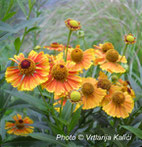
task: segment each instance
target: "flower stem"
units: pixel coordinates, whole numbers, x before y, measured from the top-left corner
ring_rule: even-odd
[[[85,47],[85,51],[87,48],[87,44],[84,36],[83,38],[84,45]]]
[[[71,116],[73,114],[74,104],[72,102],[71,111]]]
[[[63,104],[63,98],[61,98],[61,103],[59,116],[61,117],[62,108]]]
[[[125,57],[125,54],[127,50],[128,44],[126,44],[124,49],[123,52],[121,59],[120,57],[120,62],[122,59],[124,55]]]
[[[68,49],[69,44],[71,35],[72,34],[72,30],[70,30],[69,33],[67,43],[65,54],[65,63],[67,61],[67,57]]]
[[[42,93],[41,88],[38,86],[37,86],[41,96],[45,104],[47,103],[45,98]]]

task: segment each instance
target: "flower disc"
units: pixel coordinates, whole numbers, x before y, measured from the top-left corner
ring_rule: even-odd
[[[18,66],[19,69],[22,74],[27,74],[25,75],[32,74],[35,70],[36,66],[34,62],[33,63],[32,59],[26,58],[24,58],[20,63]]]
[[[71,53],[71,57],[72,61],[76,62],[77,63],[82,61],[83,57],[83,51],[81,49],[78,48],[74,49]]]
[[[106,54],[106,59],[111,62],[116,62],[117,61],[119,57],[119,53],[115,50],[113,49],[111,49],[107,51]]]
[[[113,43],[107,42],[103,44],[102,48],[103,52],[106,52],[110,49],[114,49],[114,46],[111,44]]]
[[[82,91],[85,96],[89,96],[93,94],[94,90],[94,86],[90,83],[84,83],[82,86]]]
[[[66,65],[60,64],[56,64],[58,65],[54,65],[52,70],[52,74],[55,79],[61,81],[67,80],[66,79],[68,75],[68,72],[66,67],[64,66]]]
[[[116,104],[118,105],[122,104],[125,100],[125,98],[124,94],[120,91],[119,92],[115,92],[112,97],[112,101]]]
[[[104,89],[109,90],[111,86],[111,82],[107,79],[100,79],[97,84],[97,87]]]

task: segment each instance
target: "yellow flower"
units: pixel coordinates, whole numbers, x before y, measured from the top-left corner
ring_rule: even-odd
[[[81,93],[78,91],[72,91],[70,94],[70,100],[73,102],[77,102],[81,101]]]
[[[33,132],[34,127],[29,125],[33,124],[33,122],[29,117],[21,118],[23,117],[19,114],[18,114],[13,117],[14,121],[15,122],[6,122],[5,127],[5,129],[9,130],[6,132],[9,134],[13,134],[23,136],[25,136]]]
[[[75,31],[80,29],[81,27],[80,22],[77,21],[72,19],[67,19],[66,21],[65,19],[65,23],[68,28],[72,31]]]
[[[125,57],[123,56],[122,60],[121,57],[118,52],[114,49],[109,49],[104,55],[103,53],[103,57],[101,54],[97,54],[97,55],[94,61],[94,64],[97,65],[99,64],[101,69],[104,70],[105,70],[112,73],[124,73],[126,71],[119,63],[119,62],[123,63],[127,63],[127,61]]]
[[[106,75],[101,71],[100,70],[97,84],[97,87],[104,89],[108,91],[109,91],[110,88],[112,84],[111,83],[107,76],[108,75]]]
[[[97,87],[97,80],[93,78],[89,77],[90,78],[83,78],[81,89],[81,91],[83,95],[82,97],[83,109],[89,109],[94,108],[101,105],[100,104],[100,103],[105,95],[106,95],[106,90],[102,89]]]
[[[100,106],[103,106],[107,104],[110,100],[110,96],[115,89],[118,90],[119,89],[120,90],[122,89],[117,86],[113,85],[112,84],[111,82],[108,78],[106,74],[105,76],[105,72],[104,74],[101,70],[99,73],[99,75],[97,85],[97,87],[103,89],[107,91],[107,96],[106,94],[100,103]]]
[[[118,90],[117,92],[116,89],[109,95],[109,99],[110,98],[108,103],[101,108],[109,115],[113,117],[122,118],[127,118],[132,111],[134,107],[134,102],[131,96],[126,92],[122,93],[124,92]]]
[[[135,41],[136,37],[132,36],[134,35],[130,33],[131,34],[125,35],[124,40],[126,44],[133,44],[137,41]]]

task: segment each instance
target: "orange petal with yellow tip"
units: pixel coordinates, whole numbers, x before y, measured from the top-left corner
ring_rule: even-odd
[[[6,122],[5,127],[5,129],[9,129],[15,126],[15,124],[10,122]]]
[[[22,61],[24,59],[24,55],[25,54],[21,53],[17,56],[18,55],[14,55],[14,58],[19,61]]]
[[[22,119],[22,116],[20,114],[16,114],[18,115],[13,116],[13,118],[15,121],[19,121],[17,120]]]
[[[8,58],[11,60],[18,64],[19,64],[19,62],[13,58]]]
[[[98,79],[108,79],[107,75],[103,72],[101,71],[100,70]]]
[[[13,134],[15,130],[15,128],[11,129],[6,132],[9,134]]]
[[[102,64],[101,63],[100,67],[103,71],[104,70],[108,71],[112,73],[124,73],[126,71],[120,64],[111,62],[107,62]]]

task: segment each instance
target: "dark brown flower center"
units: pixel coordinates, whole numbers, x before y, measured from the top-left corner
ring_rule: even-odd
[[[16,121],[16,126],[19,130],[20,129],[24,128],[24,121],[21,119],[19,119],[17,123]]]
[[[106,54],[106,59],[110,62],[116,62],[117,61],[119,57],[119,53],[115,50],[113,49],[111,49],[107,51]]]
[[[85,83],[82,85],[82,89],[81,89],[83,93],[85,96],[89,96],[93,94],[94,90],[94,86],[90,83]]]
[[[112,97],[112,101],[116,104],[119,105],[123,103],[124,103],[125,99],[125,98],[124,94],[120,91],[119,92],[115,92]]]
[[[19,121],[19,123],[23,123],[24,122],[21,118]]]
[[[100,79],[97,84],[97,87],[100,88],[104,89],[109,90],[111,86],[111,82],[107,79]]]
[[[83,51],[80,49],[77,48],[75,49],[71,52],[71,57],[72,61],[76,62],[77,63],[82,61],[83,57]]]
[[[19,69],[22,74],[27,74],[25,75],[32,74],[35,70],[36,66],[33,60],[32,60],[28,58],[24,58],[26,59],[22,60],[18,66]]]
[[[31,62],[25,59],[25,61],[24,59],[21,63],[21,68],[26,69],[30,67]]]
[[[62,81],[66,80],[66,79],[68,75],[68,71],[66,67],[64,66],[66,65],[60,64],[56,64],[58,65],[54,65],[52,69],[52,76],[57,80]]]

